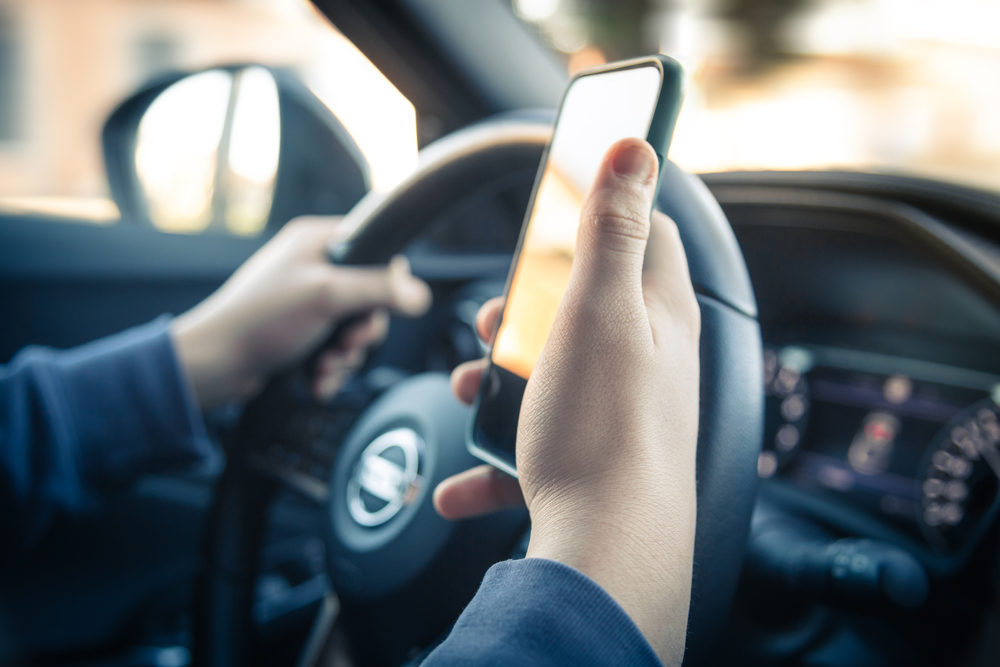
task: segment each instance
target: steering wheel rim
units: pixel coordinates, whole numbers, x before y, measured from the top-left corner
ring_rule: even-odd
[[[665,162],[658,207],[677,221],[702,314],[700,416],[697,477],[698,501],[694,575],[685,664],[709,664],[718,632],[723,628],[737,583],[756,490],[756,459],[760,449],[763,419],[761,343],[752,288],[739,247],[722,210],[700,180]],[[460,193],[510,175],[514,169],[534,173],[551,133],[551,115],[530,117],[508,117],[486,121],[448,136],[424,150],[417,171],[387,195],[367,195],[345,219],[352,229],[347,241],[330,250],[333,259],[350,264],[379,264],[404,248]],[[249,609],[264,516],[273,488],[281,483],[250,463],[245,442],[231,449],[227,467],[217,488],[214,506],[206,536],[206,568],[198,589],[193,660],[199,664],[244,665],[251,624]],[[303,397],[300,366],[297,390],[290,374],[275,380],[246,410],[236,439],[260,439],[269,425]],[[430,503],[430,494],[423,494],[421,503]]]

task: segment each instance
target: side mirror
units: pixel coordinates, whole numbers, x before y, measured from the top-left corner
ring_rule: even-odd
[[[368,167],[358,147],[329,109],[295,75],[258,65],[238,65],[170,75],[130,96],[111,113],[103,128],[102,141],[110,190],[124,220],[176,232],[222,231],[244,235],[275,229],[297,215],[345,214],[369,189]]]

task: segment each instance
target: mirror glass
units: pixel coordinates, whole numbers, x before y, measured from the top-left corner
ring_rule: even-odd
[[[169,232],[195,233],[211,229],[248,236],[257,234],[266,226],[272,205],[280,151],[280,113],[278,91],[273,75],[263,67],[249,67],[236,70],[211,70],[186,77],[168,87],[153,101],[140,121],[136,142],[135,163],[139,183],[146,201],[150,220],[158,228]]]

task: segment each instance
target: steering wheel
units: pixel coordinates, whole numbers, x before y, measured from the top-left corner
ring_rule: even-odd
[[[527,530],[527,514],[519,509],[468,521],[449,522],[437,516],[430,501],[434,486],[443,479],[479,463],[466,451],[465,436],[469,411],[452,397],[446,375],[422,374],[398,382],[368,405],[340,444],[324,441],[324,409],[309,398],[306,364],[275,380],[245,409],[216,492],[206,536],[206,566],[198,586],[193,659],[198,664],[228,667],[248,664],[253,639],[252,599],[266,513],[276,490],[289,487],[326,507],[327,572],[340,603],[343,623],[365,664],[398,664],[445,632],[474,592],[488,566],[515,553]],[[754,297],[742,254],[722,210],[701,181],[666,162],[657,207],[677,221],[702,315],[700,417],[697,468],[698,509],[692,597],[685,664],[708,664],[736,588],[756,489],[756,460],[761,444],[763,416],[761,341]],[[460,193],[470,193],[517,174],[527,180],[534,173],[552,131],[551,119],[506,118],[486,121],[446,137],[423,150],[418,171],[386,196],[366,196],[346,218],[353,227],[349,242],[334,250],[339,261],[361,264],[383,263],[417,237]]]

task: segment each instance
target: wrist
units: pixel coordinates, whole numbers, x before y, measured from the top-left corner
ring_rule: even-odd
[[[690,500],[679,505],[665,503],[656,507],[623,506],[615,503],[563,503],[563,512],[549,505],[541,512],[532,511],[532,530],[526,557],[553,560],[573,568],[597,583],[622,607],[649,642],[665,665],[680,665],[684,653],[693,564],[695,513],[695,504]]]
[[[252,393],[258,382],[242,370],[235,353],[235,345],[226,342],[226,337],[213,326],[212,319],[201,312],[202,305],[178,317],[171,323],[170,333],[179,362],[188,379],[200,408],[204,410],[242,398]]]

